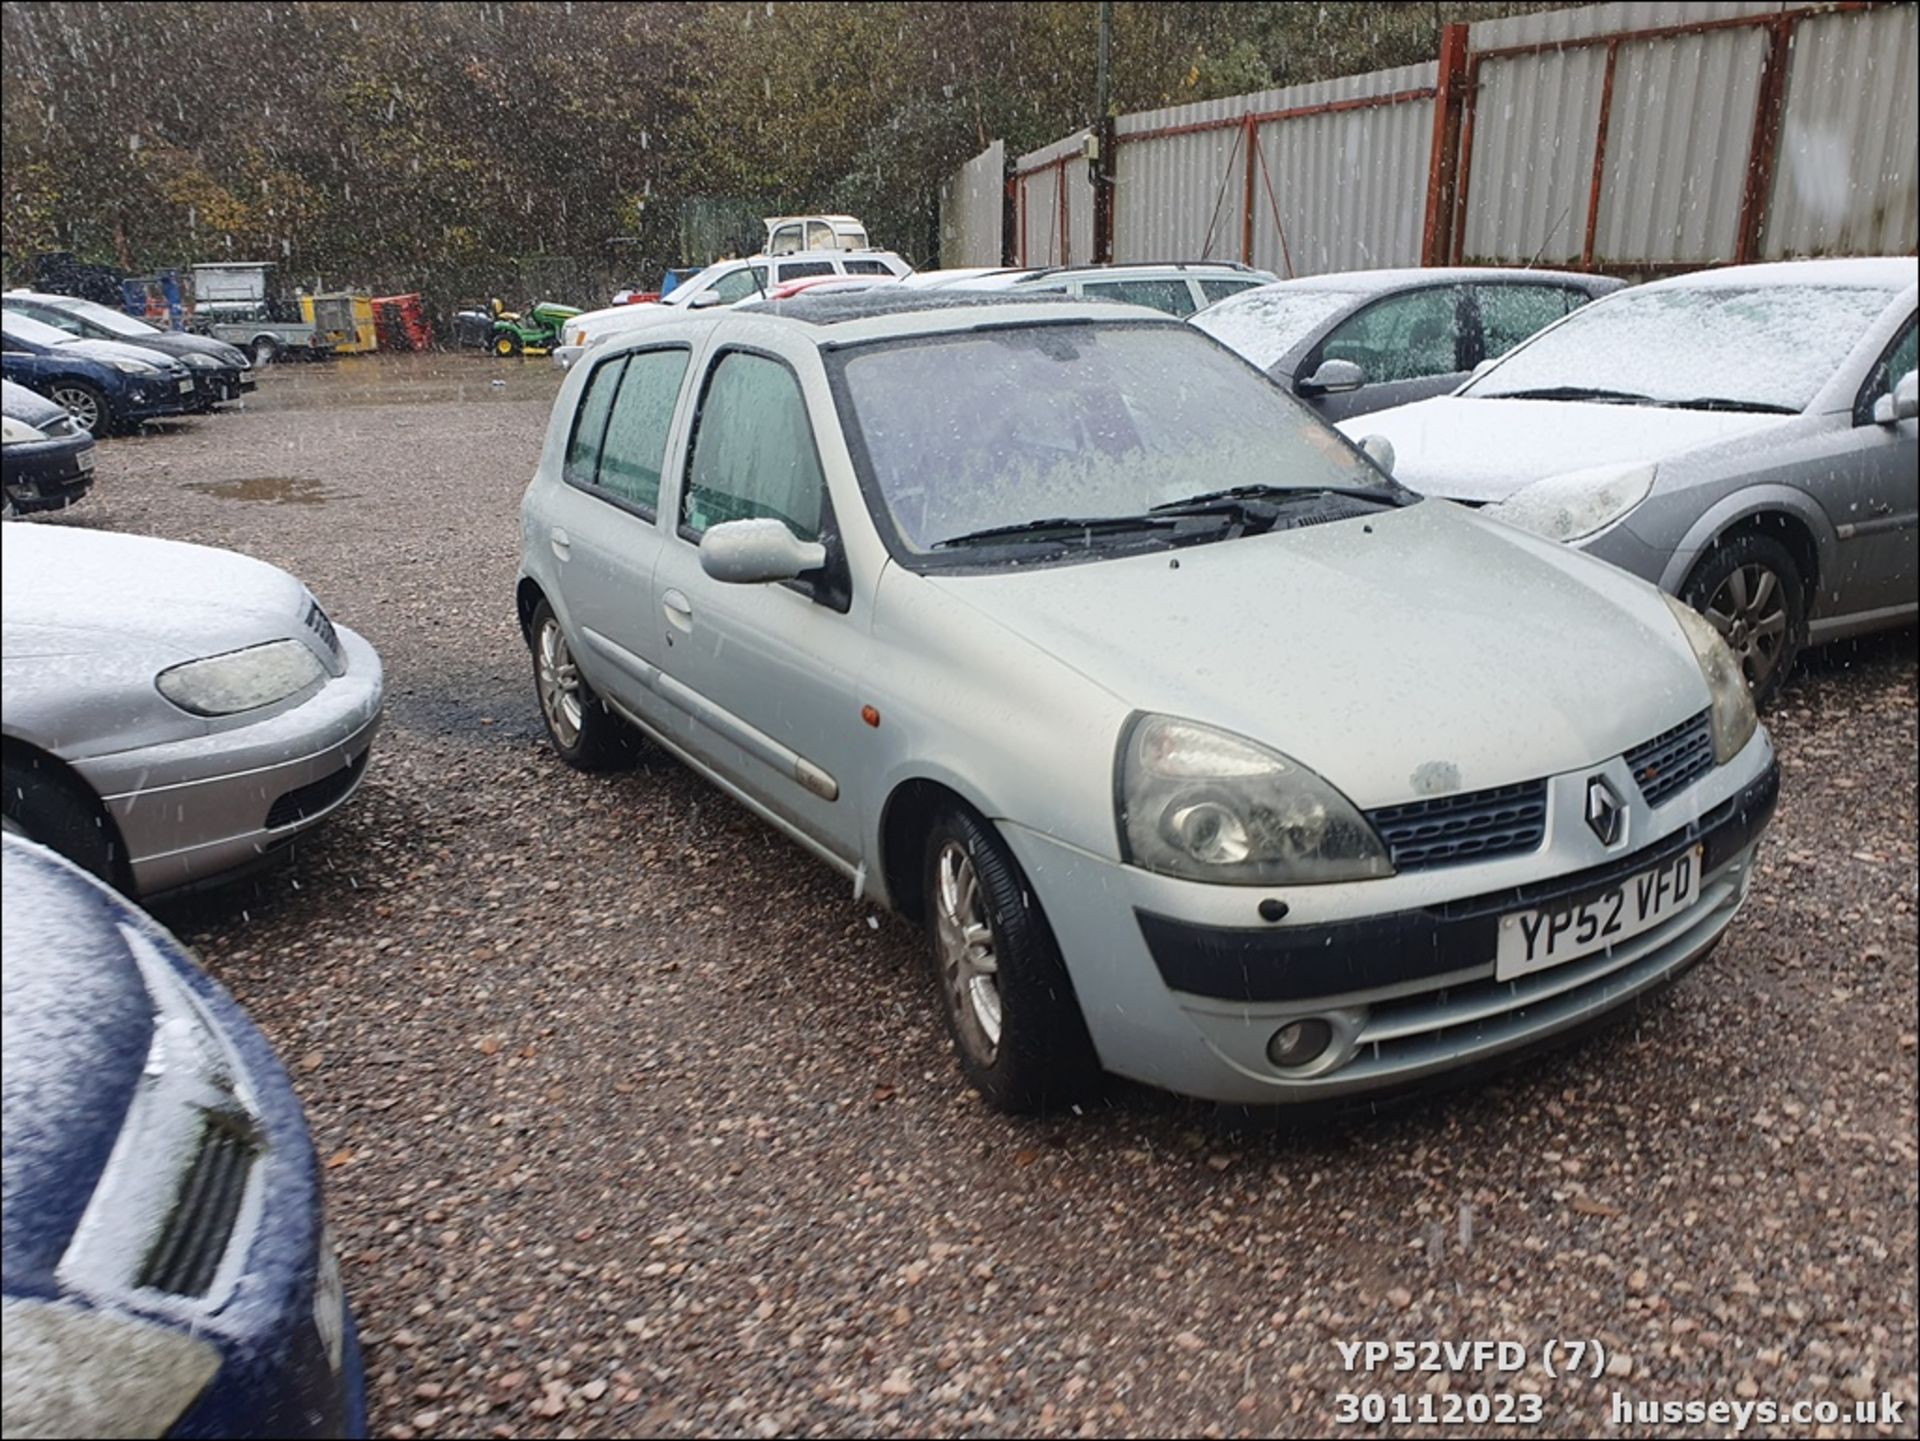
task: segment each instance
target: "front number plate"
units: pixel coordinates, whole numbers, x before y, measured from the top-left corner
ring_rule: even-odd
[[[194,382],[191,378],[181,379],[178,383],[178,389],[179,393],[186,394],[191,393],[194,389]]]
[[[1648,870],[1605,889],[1559,906],[1511,913],[1500,920],[1495,979],[1505,981],[1600,951],[1652,928],[1691,905],[1699,896],[1702,850],[1697,845]]]

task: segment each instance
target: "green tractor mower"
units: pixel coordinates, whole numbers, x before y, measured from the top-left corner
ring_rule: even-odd
[[[566,321],[582,313],[579,308],[553,303],[535,303],[524,312],[507,312],[497,298],[490,303],[493,319],[490,349],[495,356],[508,357],[525,354],[545,355],[560,343],[561,330]]]

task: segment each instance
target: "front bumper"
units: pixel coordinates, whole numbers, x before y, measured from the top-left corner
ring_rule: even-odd
[[[154,379],[130,382],[118,398],[109,396],[109,404],[117,408],[123,421],[134,422],[189,413],[200,405],[202,392],[198,384],[188,377],[188,389],[181,391],[178,377],[162,376]]]
[[[250,869],[343,804],[364,779],[371,743],[379,725],[383,690],[382,664],[373,648],[349,627],[336,626],[346,668],[303,703],[259,722],[181,741],[77,761],[76,768],[101,797],[119,829],[129,860],[134,891],[145,898]]]
[[[1754,850],[1774,808],[1779,774],[1763,731],[1742,752],[1654,810],[1634,790],[1628,837],[1612,852],[1561,824],[1591,770],[1552,779],[1557,794],[1545,841],[1530,855],[1442,867],[1381,880],[1283,890],[1202,885],[1149,875],[1005,823],[1001,827],[1042,898],[1103,1065],[1110,1070],[1180,1094],[1244,1105],[1314,1103],[1389,1092],[1521,1053],[1581,1027],[1675,978],[1716,944],[1747,894]],[[1576,898],[1643,870],[1696,843],[1704,850],[1699,898],[1655,928],[1606,950],[1503,983],[1493,979],[1497,929],[1504,914]],[[1322,1067],[1283,1071],[1267,1059],[1267,1042],[1285,1023],[1308,1016],[1327,1018],[1338,1039]],[[1290,904],[1284,924],[1255,924],[1258,901],[1277,894]]]
[[[5,448],[3,480],[6,497],[22,513],[61,508],[83,497],[91,488],[94,477],[94,440],[85,432],[40,442],[10,445]]]

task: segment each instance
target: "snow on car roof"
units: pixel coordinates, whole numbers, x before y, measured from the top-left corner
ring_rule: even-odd
[[[1864,287],[1898,291],[1920,284],[1920,262],[1913,257],[1879,257],[1803,259],[1703,270],[1652,282],[1646,288],[1759,287],[1789,285],[1813,285],[1829,287]]]
[[[882,286],[869,290],[818,295],[805,294],[759,306],[755,312],[822,326],[931,311],[1026,307],[1078,306],[1091,317],[1123,314],[1130,318],[1143,318],[1141,308],[1048,293],[953,290],[922,290],[901,286]]]
[[[1365,293],[1449,281],[1496,281],[1505,280],[1560,281],[1583,286],[1606,279],[1589,273],[1518,267],[1402,267],[1335,272],[1274,282],[1291,289]]]

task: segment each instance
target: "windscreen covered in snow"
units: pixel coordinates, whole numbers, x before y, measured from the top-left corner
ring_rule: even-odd
[[[1714,285],[1697,287],[1663,286],[1627,291],[1577,311],[1563,323],[1519,348],[1459,393],[1480,398],[1577,390],[1616,393],[1608,397],[1671,404],[1716,400],[1801,411],[1893,298],[1894,290],[1859,286],[1771,286],[1748,288]]]
[[[1223,342],[1259,368],[1268,369],[1321,322],[1360,298],[1360,292],[1319,289],[1298,289],[1283,284],[1250,289],[1216,303],[1195,315],[1191,323]]]

